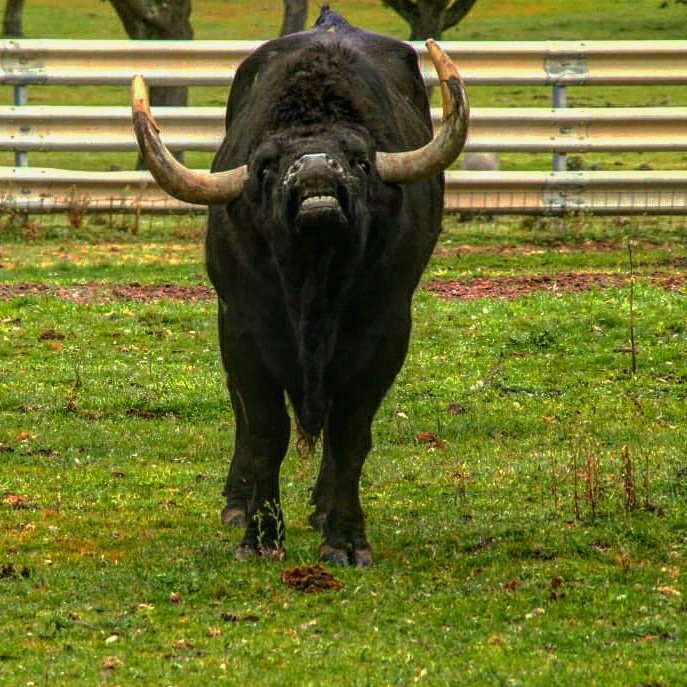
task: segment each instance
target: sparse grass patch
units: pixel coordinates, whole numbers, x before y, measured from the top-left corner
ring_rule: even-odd
[[[684,623],[687,522],[685,291],[665,289],[648,278],[657,270],[685,274],[684,226],[673,219],[656,232],[653,220],[614,224],[593,221],[462,223],[450,218],[428,275],[433,279],[558,274],[589,269],[627,274],[626,236],[636,241],[635,294],[636,374],[631,374],[628,347],[629,291],[623,284],[575,293],[536,290],[517,298],[444,299],[423,290],[416,297],[414,338],[407,364],[377,416],[374,449],[364,470],[363,497],[378,565],[368,572],[333,570],[344,589],[310,596],[287,588],[280,579],[285,567],[315,562],[317,538],[306,526],[308,490],[316,473],[316,458],[302,461],[291,448],[282,478],[288,557],[284,563],[232,561],[238,533],[222,530],[217,517],[234,433],[217,351],[213,299],[140,301],[112,296],[122,281],[150,289],[168,281],[189,287],[205,284],[198,237],[183,241],[170,221],[136,234],[106,233],[93,244],[83,232],[25,243],[9,240],[1,247],[2,283],[46,282],[59,289],[100,283],[106,296],[94,302],[44,295],[17,296],[0,301],[0,600],[0,680],[9,685],[122,683],[193,685],[215,682],[262,684],[365,684],[454,683],[458,674],[466,684],[589,685],[679,684],[686,668]]]
[[[380,410],[374,426],[375,446],[365,468],[362,493],[377,563],[371,571],[333,570],[343,589],[311,595],[292,590],[281,581],[285,567],[314,563],[319,539],[305,524],[318,459],[301,460],[292,446],[282,476],[288,557],[284,563],[232,560],[239,533],[222,529],[218,518],[234,430],[217,350],[214,301],[197,290],[207,286],[202,260],[203,219],[91,217],[0,217],[0,619],[0,684],[7,685],[266,685],[582,685],[610,687],[681,685],[686,673],[687,558],[687,305],[684,286],[664,278],[687,276],[684,218],[637,218],[602,221],[587,217],[449,220],[425,280],[511,279],[516,288],[507,294],[491,289],[478,298],[444,299],[424,288],[416,295],[413,343],[406,365]],[[545,3],[479,2],[468,20],[446,39],[682,38],[684,8],[678,3]],[[27,3],[27,36],[77,37],[124,37],[107,3],[77,3],[68,14],[56,0]],[[275,34],[280,18],[275,8],[208,0],[194,5],[198,38],[262,38]],[[684,88],[603,92],[571,89],[571,105],[680,101]],[[407,28],[377,2],[342,3],[336,8],[368,27],[404,37]],[[608,283],[571,292],[549,286],[517,294],[518,280],[574,274],[610,274]],[[474,104],[546,104],[550,93],[514,89],[495,98],[493,89],[477,89]],[[636,372],[631,372],[627,240],[634,245]],[[132,156],[64,156],[54,164],[94,168],[132,164]],[[30,87],[31,102],[89,102],[82,92]],[[194,88],[192,103],[223,104],[226,93]],[[126,89],[109,89],[102,99],[126,103]],[[46,285],[45,291],[19,293],[26,283]]]

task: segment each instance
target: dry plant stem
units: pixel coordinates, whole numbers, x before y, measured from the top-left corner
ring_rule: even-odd
[[[580,503],[578,485],[579,478],[578,467],[578,456],[579,454],[576,448],[573,452],[573,496],[575,519],[577,522],[581,521]]]
[[[626,514],[637,508],[637,495],[635,479],[635,466],[628,446],[624,445],[622,449],[622,468],[623,480],[624,502]]]
[[[591,511],[592,520],[596,519],[598,504],[598,499],[600,491],[599,486],[599,460],[594,456],[590,450],[587,454],[585,466],[585,492]]]
[[[629,261],[630,275],[630,333],[631,355],[631,366],[632,374],[635,375],[637,367],[636,360],[635,330],[634,321],[634,266],[632,244],[628,239],[627,245]]]

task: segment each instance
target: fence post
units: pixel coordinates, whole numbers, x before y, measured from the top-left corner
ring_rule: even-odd
[[[557,109],[567,107],[567,94],[565,84],[553,84],[553,108]],[[566,171],[567,165],[566,153],[554,152],[553,155],[553,171]]]
[[[24,84],[17,84],[14,89],[14,104],[21,107],[27,105],[27,86]],[[15,151],[15,167],[28,167],[28,153],[25,151]]]

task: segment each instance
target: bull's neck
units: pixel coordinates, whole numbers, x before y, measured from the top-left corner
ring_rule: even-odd
[[[308,431],[317,430],[324,422],[327,407],[326,370],[335,353],[341,315],[346,302],[350,283],[350,266],[333,250],[303,262],[296,274],[282,274],[287,311],[292,327],[297,351],[300,383],[300,404],[294,399],[303,427]]]

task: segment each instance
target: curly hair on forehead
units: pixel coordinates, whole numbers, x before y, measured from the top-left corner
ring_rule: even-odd
[[[324,128],[343,123],[349,126],[365,128],[375,137],[383,128],[377,120],[380,94],[384,90],[377,74],[360,56],[340,45],[319,43],[304,48],[282,65],[279,74],[274,74],[276,87],[271,99],[274,105],[268,113],[267,130],[277,130],[290,125]]]

